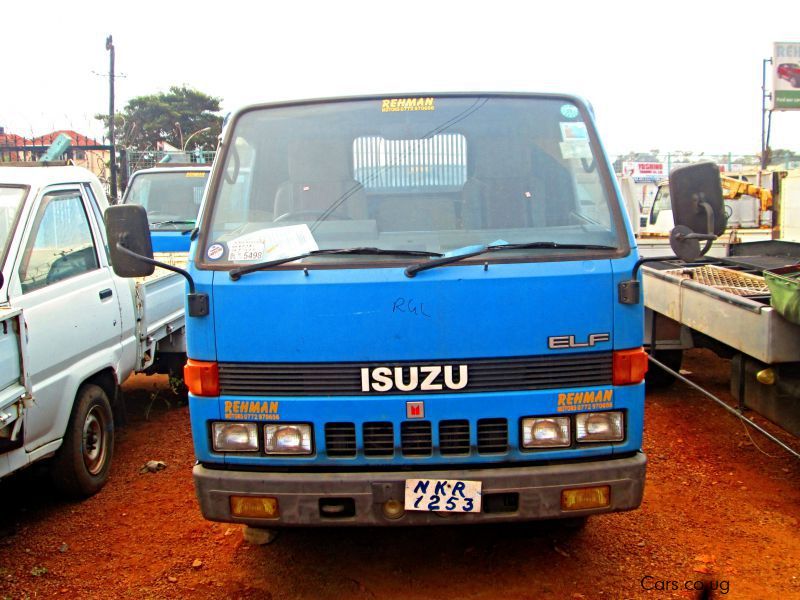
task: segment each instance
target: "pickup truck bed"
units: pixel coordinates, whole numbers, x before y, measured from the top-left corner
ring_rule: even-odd
[[[769,293],[762,275],[749,272],[740,266],[723,261],[706,260],[699,263],[685,264],[678,261],[642,266],[645,306],[678,322],[768,364],[800,361],[800,327],[785,320],[769,303]]]

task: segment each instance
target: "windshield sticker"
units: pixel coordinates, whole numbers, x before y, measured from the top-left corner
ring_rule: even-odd
[[[307,224],[263,229],[237,238],[228,243],[228,260],[232,262],[247,261],[277,260],[307,253],[319,249],[317,244]]]
[[[572,159],[592,159],[592,153],[588,141],[580,140],[571,140],[569,141],[560,142],[560,147],[562,156],[565,160]]]
[[[211,260],[218,260],[223,256],[224,252],[224,247],[221,243],[216,243],[208,247],[207,253],[207,257]]]
[[[588,140],[588,131],[585,123],[581,122],[561,122],[560,124],[563,141],[578,140]]]
[[[207,174],[206,172],[186,172],[185,177],[190,178],[204,178],[208,175]]]
[[[589,410],[594,410],[609,409],[614,407],[613,396],[613,389],[598,389],[598,390],[582,392],[559,393],[558,397],[557,412],[571,412]]]
[[[579,114],[578,108],[572,104],[563,104],[560,110],[561,114],[564,118],[572,119],[576,118]]]
[[[383,99],[381,106],[382,112],[394,112],[417,111],[434,111],[435,107],[434,98],[430,97],[422,97],[420,98],[405,98]]]

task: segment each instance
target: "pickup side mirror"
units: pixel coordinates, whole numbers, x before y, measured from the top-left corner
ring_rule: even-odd
[[[155,269],[155,265],[139,257],[153,260],[153,253],[149,225],[146,212],[143,206],[132,204],[108,206],[104,216],[112,265],[115,273],[122,277],[139,277],[151,275]]]
[[[703,162],[675,168],[670,175],[669,186],[675,226],[670,235],[670,244],[676,255],[683,260],[691,262],[707,252],[716,238],[724,232],[727,219],[725,215],[720,176],[718,166],[712,162]],[[705,247],[700,250],[700,241],[706,241]]]

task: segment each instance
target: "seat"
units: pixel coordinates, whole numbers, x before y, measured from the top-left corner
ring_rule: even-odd
[[[367,205],[366,196],[363,186],[353,178],[350,163],[352,153],[346,143],[321,140],[303,140],[290,143],[288,151],[288,167],[289,179],[280,184],[276,192],[274,205],[275,220],[292,218],[296,214],[298,220],[315,219],[328,213],[328,219],[367,219]]]
[[[505,139],[482,139],[474,142],[470,148],[474,165],[472,177],[467,180],[462,189],[463,216],[465,227],[469,229],[487,229],[528,227],[536,220],[537,203],[540,207],[544,199],[540,197],[542,184],[531,173],[531,147],[522,140],[516,141]]]

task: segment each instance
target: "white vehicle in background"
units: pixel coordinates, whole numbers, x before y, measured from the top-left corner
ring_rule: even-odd
[[[103,220],[107,199],[98,179],[86,169],[72,166],[4,166],[0,167],[0,361],[0,478],[42,459],[51,458],[55,485],[70,496],[88,496],[98,491],[107,480],[113,451],[115,421],[124,419],[124,408],[118,386],[135,371],[174,371],[185,357],[183,287],[183,277],[163,269],[138,280],[117,277],[111,269]]]

